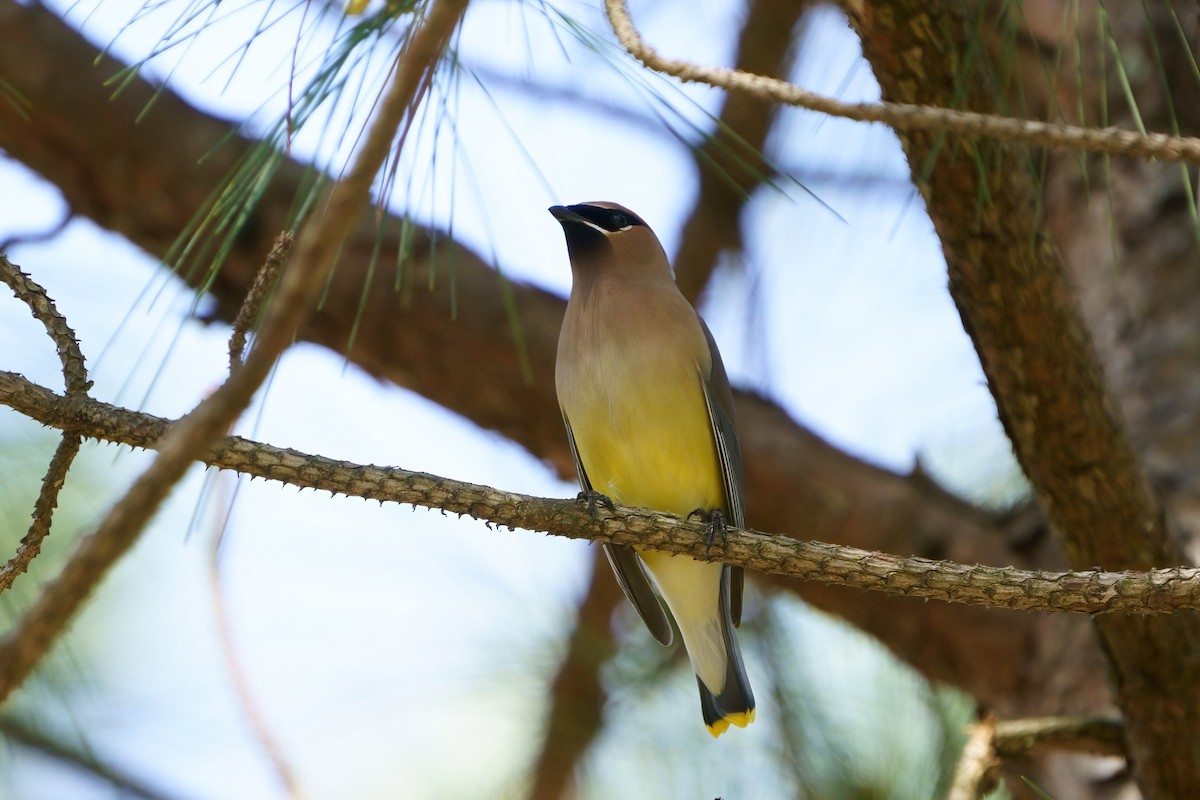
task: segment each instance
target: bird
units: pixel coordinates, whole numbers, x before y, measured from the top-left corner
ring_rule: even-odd
[[[558,343],[555,371],[557,396],[585,499],[594,513],[597,500],[690,516],[699,515],[710,522],[710,544],[726,523],[744,527],[744,478],[730,386],[715,340],[702,318],[678,289],[668,257],[653,230],[634,212],[613,202],[588,202],[548,209],[564,230],[572,274],[572,285]],[[733,726],[746,727],[755,718],[755,703],[733,627],[740,624],[744,577],[742,568],[626,545],[602,544],[620,586],[653,636],[666,647],[672,643],[674,633],[659,596],[676,622],[697,679],[704,723],[715,738]]]

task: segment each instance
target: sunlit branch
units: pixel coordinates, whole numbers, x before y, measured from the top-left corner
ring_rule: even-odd
[[[614,32],[623,47],[635,58],[649,68],[688,82],[702,83],[732,91],[746,92],[765,99],[857,121],[885,123],[898,131],[932,131],[953,133],[969,139],[985,138],[1013,143],[1200,164],[1200,138],[1151,133],[1143,134],[1124,129],[1084,127],[951,109],[943,107],[892,102],[866,103],[847,103],[809,91],[783,80],[733,69],[699,65],[687,61],[662,57],[642,39],[629,14],[625,0],[605,0],[605,9]]]
[[[209,465],[296,486],[380,501],[398,502],[470,516],[487,523],[568,537],[633,545],[745,566],[756,571],[889,594],[1024,611],[1153,614],[1200,608],[1200,569],[1184,567],[1137,572],[1078,571],[1074,572],[1032,571],[899,556],[733,528],[726,542],[707,551],[707,527],[664,513],[618,506],[615,512],[600,510],[594,522],[584,507],[572,501],[523,495],[419,472],[340,461],[236,437],[216,440],[198,460]],[[178,423],[89,399],[69,400],[14,373],[0,371],[0,403],[54,428],[70,426],[91,438],[152,449]]]
[[[996,787],[999,777],[1000,762],[995,753],[993,746],[995,727],[994,720],[987,719],[972,726],[946,796],[947,800],[980,800],[987,793]]]
[[[333,185],[323,205],[324,213],[302,232],[292,261],[283,274],[253,348],[240,368],[214,393],[171,429],[157,447],[159,456],[76,549],[58,577],[45,588],[15,627],[0,641],[0,700],[7,697],[38,663],[111,566],[130,548],[151,516],[189,466],[242,413],[284,349],[294,341],[296,328],[311,308],[340,247],[356,225],[370,197],[371,184],[392,147],[393,138],[427,81],[467,6],[465,0],[435,0],[427,10],[406,51],[399,58],[391,84],[354,163],[344,179]]]

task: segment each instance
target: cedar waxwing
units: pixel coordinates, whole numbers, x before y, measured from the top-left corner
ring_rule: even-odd
[[[739,527],[744,526],[742,460],[734,426],[732,395],[722,360],[707,326],[677,288],[667,256],[653,231],[634,213],[615,203],[597,202],[548,209],[564,228],[574,280],[559,340],[556,367],[557,394],[584,493],[593,501],[600,494],[618,503],[688,516],[698,511],[720,529],[722,518]],[[744,727],[754,720],[755,705],[733,629],[740,621],[743,579],[742,568],[607,543],[603,547],[621,587],[655,638],[666,646],[673,640],[672,628],[646,572],[677,623],[698,682],[704,721],[714,738],[733,725]]]

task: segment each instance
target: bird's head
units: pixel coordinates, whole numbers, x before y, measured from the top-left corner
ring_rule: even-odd
[[[577,273],[581,269],[595,268],[608,269],[632,268],[643,269],[649,266],[664,268],[669,276],[670,269],[664,252],[655,234],[642,218],[627,208],[612,202],[599,201],[566,206],[554,206],[548,209],[563,227],[573,268]]]

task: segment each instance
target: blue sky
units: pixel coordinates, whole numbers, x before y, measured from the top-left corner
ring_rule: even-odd
[[[96,750],[191,797],[283,797],[250,736],[219,657],[210,583],[210,541],[237,487],[219,568],[236,649],[263,713],[314,797],[387,797],[402,785],[415,797],[494,796],[497,789],[518,787],[535,748],[541,696],[587,573],[586,545],[522,532],[495,532],[479,523],[194,471],[76,629],[79,646],[99,663],[98,691],[71,693],[72,713],[84,729],[101,731]],[[821,203],[793,184],[760,192],[748,207],[745,261],[719,270],[705,309],[735,383],[774,397],[804,424],[851,452],[894,469],[907,471],[918,457],[960,492],[991,498],[1013,468],[976,360],[945,290],[944,263],[894,137],[884,129],[788,110],[770,146],[777,162],[821,171],[867,173],[881,178],[868,186],[813,185]],[[627,204],[650,222],[671,253],[696,187],[688,154],[659,128],[609,119],[576,104],[554,105],[498,82],[486,93],[464,78],[447,100],[453,122],[427,117],[403,163],[411,177],[391,199],[394,208],[449,229],[511,275],[565,293],[570,283],[561,231],[545,209],[551,204],[608,198]],[[183,414],[224,378],[227,331],[187,320],[192,297],[123,240],[76,219],[55,241],[16,247],[9,256],[44,285],[79,333],[96,381],[94,396],[167,416]],[[575,490],[523,450],[407,392],[368,379],[333,353],[302,345],[290,351],[238,432],[276,444],[354,461],[401,466],[539,495],[570,496]],[[476,2],[458,45],[470,65],[646,111],[643,97],[611,68],[616,54],[597,55],[553,26],[534,6]],[[258,42],[232,75],[226,58],[262,8],[261,2],[147,68],[203,108],[263,125],[280,111],[296,13]],[[755,727],[713,745],[699,724],[689,675],[643,707],[625,699],[590,768],[598,796],[612,796],[629,776],[597,774],[605,754],[682,725],[681,741],[708,759],[692,778],[700,790],[742,796],[776,725],[765,706]],[[709,0],[632,8],[648,40],[665,53],[718,64],[731,61],[737,4]],[[827,9],[809,32],[793,80],[850,101],[876,98],[877,91],[844,20]],[[12,162],[0,162],[0,237],[52,227],[63,213],[57,192]],[[58,388],[57,359],[25,308],[0,302],[0,339],[31,344],[6,350],[0,366]],[[27,759],[8,776],[23,798],[104,796]],[[99,9],[75,6],[67,16],[101,43],[111,40],[139,6],[106,1]],[[113,481],[110,497],[148,462],[124,448],[89,446],[83,464]],[[716,109],[717,92],[650,78],[689,121],[707,125],[697,108]],[[114,48],[124,58],[142,57],[159,40],[160,15],[125,31]],[[36,425],[0,408],[0,436],[52,449],[53,440]],[[564,2],[559,9],[604,32],[598,5]],[[831,671],[871,670],[879,654],[859,642],[854,657]],[[106,498],[82,498],[81,527],[102,513]],[[333,154],[346,148],[301,138],[296,152]],[[22,702],[54,703],[34,689]],[[794,624],[822,626],[797,610]],[[472,753],[473,770],[461,769],[462,751]],[[681,13],[703,24],[679,26]]]

